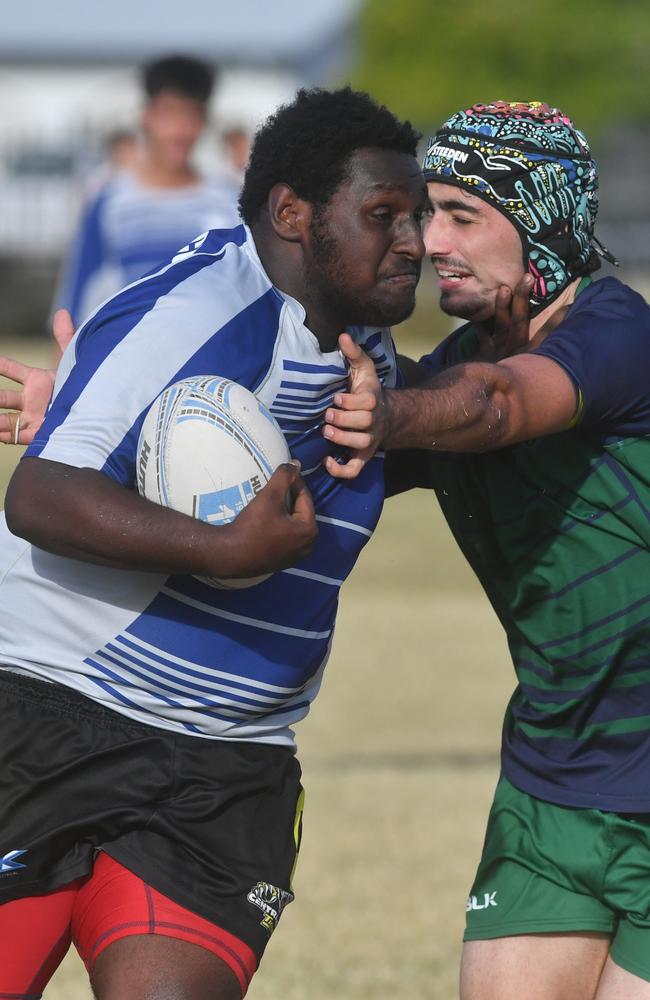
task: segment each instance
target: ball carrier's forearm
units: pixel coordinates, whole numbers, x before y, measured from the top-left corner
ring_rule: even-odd
[[[6,505],[7,522],[10,530],[41,548],[59,555],[123,569],[141,569],[152,572],[175,573],[189,566],[196,572],[205,572],[211,548],[208,526],[170,509],[159,507],[135,493],[124,489],[97,470],[74,468],[63,464],[27,458],[21,463],[9,487]],[[218,558],[227,561],[228,531],[218,532],[215,540]],[[33,503],[26,502],[27,492],[38,500]]]
[[[522,424],[521,404],[515,397],[515,379],[510,369],[503,364],[469,363],[450,368],[419,388],[388,391],[384,394],[386,430],[381,443],[387,449],[412,447],[429,449],[477,452],[501,447],[513,438],[513,430]]]
[[[8,527],[13,533],[54,554],[111,567],[169,574],[177,573],[227,577],[248,577],[286,567],[307,555],[314,538],[310,500],[297,496],[293,512],[287,511],[286,496],[298,469],[282,466],[275,479],[229,526],[216,527],[153,503],[114,482],[100,472],[30,457],[21,462],[10,483],[5,508]]]

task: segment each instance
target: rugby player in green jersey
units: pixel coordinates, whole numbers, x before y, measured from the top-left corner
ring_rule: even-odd
[[[594,282],[590,276],[607,252],[594,237],[597,173],[586,140],[564,114],[541,103],[475,105],[451,117],[431,140],[423,163],[431,201],[423,238],[439,279],[441,309],[469,321],[410,372],[420,387],[381,393],[370,364],[347,342],[352,368],[350,389],[326,415],[325,436],[356,451],[347,465],[330,464],[333,476],[354,476],[377,445],[400,450],[388,464],[399,490],[417,484],[435,489],[453,533],[480,580],[507,633],[518,682],[504,719],[501,774],[488,824],[483,856],[469,896],[461,979],[461,1000],[648,1000],[650,996],[650,391],[650,309],[640,295],[610,276]],[[528,283],[531,318],[527,348],[493,363],[484,361],[505,285],[515,290],[515,306]]]

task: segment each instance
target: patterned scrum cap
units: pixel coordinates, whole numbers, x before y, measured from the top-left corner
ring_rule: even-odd
[[[586,138],[563,112],[542,102],[498,102],[476,105],[452,115],[429,141],[423,165],[426,180],[458,185],[489,202],[506,215],[521,235],[526,265],[534,280],[531,296],[531,311],[538,312],[553,300],[576,275],[591,273],[600,266],[599,255],[615,263],[614,258],[594,236],[594,225],[598,207],[598,174]]]

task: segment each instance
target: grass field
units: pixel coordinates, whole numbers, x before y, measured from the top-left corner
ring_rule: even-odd
[[[295,879],[296,900],[286,911],[247,997],[260,1000],[454,1000],[466,895],[479,854],[485,817],[496,778],[500,719],[513,683],[501,629],[449,536],[431,495],[418,491],[387,503],[383,521],[342,594],[342,607],[333,653],[320,697],[298,733],[307,796],[303,848]],[[69,955],[45,993],[46,1000],[81,1000],[91,995],[75,953]],[[0,476],[6,477],[17,450],[3,447],[0,451]],[[42,348],[32,344],[28,352],[36,359]]]

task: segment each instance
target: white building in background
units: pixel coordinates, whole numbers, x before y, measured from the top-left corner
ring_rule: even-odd
[[[291,98],[298,86],[326,83],[343,72],[351,53],[352,26],[361,0],[273,0],[192,0],[184,5],[175,0],[112,0],[111,4],[80,0],[62,0],[54,5],[42,0],[22,0],[3,21],[0,44],[0,255],[50,258],[58,256],[69,240],[85,189],[102,158],[106,136],[118,129],[135,128],[141,100],[138,67],[149,59],[174,52],[193,54],[220,68],[220,77],[212,108],[213,123],[198,151],[200,166],[208,173],[224,166],[224,151],[220,139],[222,130],[241,128],[251,131],[280,104]]]
[[[105,156],[105,141],[115,130],[136,128],[142,98],[137,69],[132,66],[23,66],[0,66],[0,253],[55,256],[68,241],[85,192],[92,183]],[[241,128],[250,132],[280,104],[291,98],[300,82],[296,74],[284,69],[224,68],[211,108],[211,124],[197,151],[197,161],[205,173],[215,172],[226,165],[221,137],[222,130]]]

